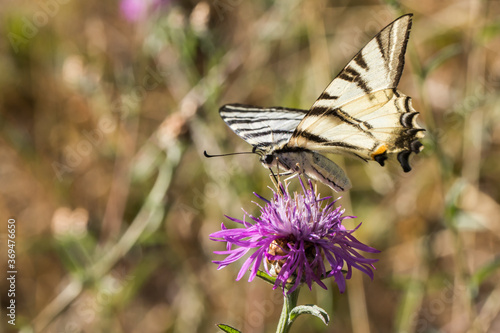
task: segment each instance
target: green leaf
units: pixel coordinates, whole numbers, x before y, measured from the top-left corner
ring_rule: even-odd
[[[229,333],[240,333],[242,332],[228,325],[224,324],[218,324],[217,327],[221,329],[223,331]]]
[[[269,275],[266,272],[258,270],[256,276],[273,285],[275,284],[276,278]]]
[[[256,276],[273,285],[274,285],[276,281],[276,277],[273,277],[266,273],[266,272],[258,270]],[[293,284],[294,283],[286,283],[285,289],[289,289]]]
[[[289,325],[299,316],[303,314],[309,314],[317,317],[326,325],[328,325],[329,321],[329,317],[326,311],[316,305],[301,305],[293,308],[290,313],[289,318]]]
[[[494,22],[484,26],[482,30],[479,34],[483,43],[486,43],[490,41],[498,35],[500,34],[500,22]]]
[[[482,282],[496,272],[499,267],[500,269],[500,257],[496,257],[491,261],[477,270],[471,277],[469,282],[470,286],[474,293],[477,293],[477,291]]]

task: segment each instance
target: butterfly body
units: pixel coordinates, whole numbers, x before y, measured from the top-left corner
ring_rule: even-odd
[[[390,24],[372,39],[347,65],[328,86],[309,110],[292,109],[279,107],[264,108],[238,104],[226,104],[220,110],[221,117],[233,131],[253,146],[253,151],[260,155],[262,164],[267,167],[278,167],[288,173],[304,174],[310,178],[320,181],[337,191],[346,191],[352,186],[342,168],[321,154],[328,153],[346,154],[357,157],[365,161],[373,160],[383,166],[390,154],[397,154],[397,158],[405,172],[410,171],[409,159],[410,153],[418,153],[422,148],[419,138],[423,137],[423,130],[416,122],[417,112],[413,109],[410,98],[396,89],[404,67],[404,57],[411,24],[411,14],[401,17]]]
[[[338,192],[344,191],[351,188],[351,184],[344,172],[338,165],[324,156],[316,152],[302,148],[291,148],[285,147],[275,150],[272,154],[261,156],[261,163],[267,168],[278,167],[287,173],[298,174],[304,174],[314,180],[322,182]]]

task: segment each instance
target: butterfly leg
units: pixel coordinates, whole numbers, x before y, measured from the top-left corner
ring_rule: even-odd
[[[275,165],[277,169],[277,177],[279,181],[281,175],[282,176],[286,176],[294,173],[293,169],[292,171],[285,163],[284,165],[282,161],[280,161],[279,157],[276,157],[276,161]],[[272,172],[273,174],[273,175],[276,179],[273,172],[270,167],[271,174]],[[280,166],[283,171],[280,171]]]
[[[277,177],[275,173],[274,173],[271,167],[269,167],[269,171],[271,172],[269,176],[275,187],[276,188],[281,190],[281,189],[278,184],[280,183],[279,178],[279,172]]]
[[[296,178],[301,174],[297,173],[295,173],[289,177],[286,178],[285,181],[288,181],[292,179]]]

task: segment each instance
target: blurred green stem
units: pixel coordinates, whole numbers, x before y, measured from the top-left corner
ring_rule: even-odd
[[[72,276],[71,280],[59,295],[49,304],[43,309],[33,321],[33,326],[37,332],[44,330],[50,324],[54,318],[68,306],[80,295],[83,290],[83,285],[88,282],[96,281],[108,273],[117,262],[126,254],[145,232],[150,225],[156,226],[160,224],[157,222],[163,218],[165,209],[163,201],[165,194],[171,183],[172,176],[181,159],[184,148],[180,142],[177,142],[168,149],[167,154],[163,162],[158,169],[158,175],[156,180],[142,207],[128,229],[125,232],[119,241],[102,255],[97,262],[88,269],[89,274],[82,276]]]
[[[297,289],[290,293],[284,296],[283,306],[278,325],[276,332],[279,333],[288,333],[293,322],[290,320],[290,316],[292,309],[294,309],[297,303],[298,298],[300,291],[300,286]]]
[[[156,224],[157,220],[163,218],[164,212],[163,198],[171,182],[173,173],[180,160],[182,152],[179,144],[169,149],[168,154],[164,161],[159,167],[159,172],[156,181],[139,212],[133,222],[118,242],[90,269],[92,278],[99,278],[111,269],[121,257],[129,251],[150,224]]]

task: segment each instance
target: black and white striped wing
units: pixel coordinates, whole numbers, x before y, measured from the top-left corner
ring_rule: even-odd
[[[417,113],[411,105],[411,98],[396,90],[404,67],[404,57],[411,25],[411,14],[401,17],[390,24],[371,40],[347,65],[318,98],[297,128],[287,146],[326,152],[351,154],[366,160],[375,160],[383,165],[388,153],[398,153],[398,159],[405,171],[411,170],[407,158],[411,152],[419,152],[422,146],[418,140],[423,136],[422,130],[415,121]]]
[[[288,142],[298,125],[309,111],[305,110],[279,107],[273,107],[263,108],[254,106],[238,104],[228,104],[221,107],[219,111],[220,115],[224,121],[236,134],[249,143],[257,150],[268,152]]]

